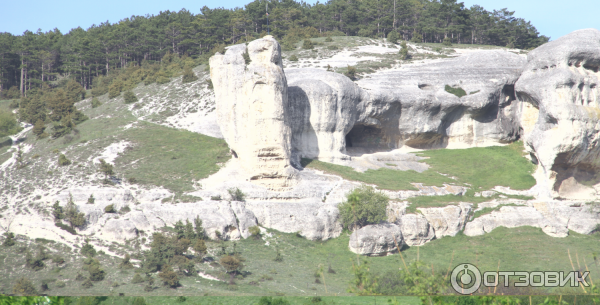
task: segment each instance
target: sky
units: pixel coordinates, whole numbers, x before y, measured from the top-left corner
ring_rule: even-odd
[[[200,13],[200,8],[206,5],[211,8],[222,7],[229,8],[242,7],[252,0],[206,0],[202,1],[182,0],[170,0],[166,1],[150,0],[103,0],[99,1],[61,0],[30,0],[25,2],[15,1],[5,1],[0,7],[0,32],[9,32],[15,35],[21,35],[26,29],[35,32],[38,28],[45,32],[57,28],[63,33],[68,33],[70,29],[80,26],[86,30],[92,25],[107,21],[114,23],[122,19],[135,15],[157,14],[164,10],[178,11],[184,8],[195,14]],[[600,0],[473,0],[457,0],[467,7],[477,4],[488,10],[507,8],[511,11],[515,11],[515,16],[531,21],[541,34],[551,37],[551,41],[578,29],[589,28],[600,29]],[[308,0],[305,2],[313,4],[317,0]]]

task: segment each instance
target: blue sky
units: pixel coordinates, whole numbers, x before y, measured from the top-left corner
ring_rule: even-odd
[[[199,8],[205,5],[212,8],[219,7],[231,8],[244,5],[251,0],[207,0],[203,1],[177,0],[160,1],[156,0],[110,0],[92,1],[58,0],[52,1],[31,0],[22,2],[18,1],[5,1],[0,7],[0,32],[9,32],[16,35],[22,34],[26,30],[36,31],[40,27],[44,32],[56,27],[64,33],[75,27],[80,26],[86,29],[93,24],[98,24],[107,20],[112,23],[133,15],[155,14],[165,10],[178,11],[184,7],[195,14],[199,13]],[[500,0],[462,0],[467,8],[477,3],[488,10],[506,8],[516,12],[515,16],[530,20],[541,34],[548,36],[553,40],[575,30],[590,27],[600,29],[600,0]],[[308,0],[307,3],[315,3],[315,0]]]

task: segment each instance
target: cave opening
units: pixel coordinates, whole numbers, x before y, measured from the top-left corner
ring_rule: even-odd
[[[356,124],[345,137],[346,143],[346,150],[349,155],[359,155],[384,151],[391,151],[389,142],[382,128],[379,128],[375,126],[366,126],[368,125]]]

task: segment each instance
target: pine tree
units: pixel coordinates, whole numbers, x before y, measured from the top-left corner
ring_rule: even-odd
[[[44,132],[46,127],[45,126],[44,122],[40,119],[39,118],[36,122],[32,131],[38,138],[38,139],[43,138],[47,136],[48,135]]]
[[[198,78],[193,71],[189,66],[186,66],[184,69],[182,81],[182,83],[187,83],[196,81]]]
[[[85,214],[83,213],[79,213],[77,207],[74,203],[73,198],[71,194],[69,194],[69,199],[66,206],[64,214],[65,215],[64,219],[70,224],[71,228],[80,227],[82,227],[85,223]]]
[[[104,183],[108,183],[111,176],[114,175],[113,168],[113,166],[105,161],[104,159],[99,159],[100,164],[99,171],[101,173],[104,175]]]

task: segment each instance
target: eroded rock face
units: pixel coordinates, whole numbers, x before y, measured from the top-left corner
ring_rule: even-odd
[[[349,244],[349,248],[352,252],[364,255],[379,256],[392,252],[397,251],[396,242],[401,249],[403,245],[403,236],[399,226],[395,224],[385,223],[380,224],[369,225],[353,232],[350,237]]]
[[[295,172],[290,163],[291,149],[291,134],[288,99],[287,83],[281,62],[281,50],[277,41],[271,35],[248,43],[230,46],[224,55],[217,54],[210,59],[211,77],[214,87],[217,114],[221,130],[235,157],[240,159],[242,165],[250,175],[249,179],[271,187],[286,187],[290,185]],[[244,57],[246,53],[250,60],[249,64]]]
[[[600,157],[600,32],[594,28],[576,31],[539,47],[528,54],[528,61],[521,76],[516,84],[517,97],[524,102],[523,120],[526,142],[531,153],[539,163],[538,183],[545,188],[545,195],[551,197],[561,197],[575,199],[586,199],[596,197],[598,193],[590,186],[599,183]],[[534,120],[536,125],[530,126]]]
[[[379,145],[395,148],[405,145],[416,148],[471,147],[508,143],[518,139],[520,129],[517,103],[515,103],[514,86],[526,61],[523,57],[506,51],[489,51],[472,53],[444,61],[419,65],[411,65],[401,69],[376,73],[356,83],[369,93],[370,99],[365,104],[365,112],[360,115],[359,122],[363,122],[363,126],[357,126],[350,132],[349,136],[353,143],[359,142],[354,138],[363,137],[362,142],[369,141],[374,142],[379,141]],[[463,89],[468,94],[460,98],[444,90],[446,86]],[[366,127],[366,122],[376,120],[377,124]]]
[[[340,74],[316,69],[286,69],[286,75],[288,82],[288,94],[290,106],[293,132],[292,143],[296,158],[306,158],[317,159],[330,162],[347,158],[346,151],[346,136],[350,131],[363,111],[361,101],[368,99],[367,94],[348,78]]]
[[[463,230],[468,219],[471,209],[471,204],[465,203],[461,203],[457,206],[453,205],[437,208],[418,208],[433,228],[436,238],[440,238],[444,236],[455,236],[459,231]]]
[[[420,246],[430,241],[436,237],[435,233],[433,228],[424,216],[419,214],[404,214],[398,222],[398,226],[399,225],[404,238],[405,243],[409,246]]]

